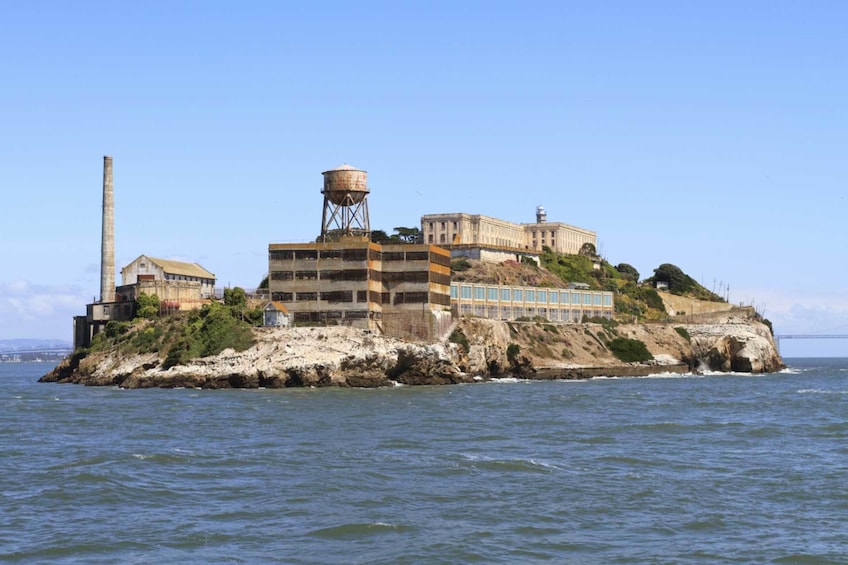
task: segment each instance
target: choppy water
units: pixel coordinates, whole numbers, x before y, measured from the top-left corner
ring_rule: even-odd
[[[758,377],[725,375],[556,382],[514,382],[372,390],[127,390],[35,383],[47,364],[0,364],[0,561],[68,563],[536,563],[848,563],[848,360],[790,360],[793,371]]]

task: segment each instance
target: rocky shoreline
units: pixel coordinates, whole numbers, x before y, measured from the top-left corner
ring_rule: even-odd
[[[618,325],[614,331],[599,324],[555,324],[536,322],[517,323],[469,318],[460,320],[455,329],[468,343],[410,343],[347,327],[305,328],[255,328],[256,345],[242,352],[228,351],[163,370],[161,357],[156,353],[127,355],[117,351],[72,354],[39,381],[128,388],[204,388],[371,387],[470,383],[506,377],[541,380],[590,378],[600,376],[637,377],[660,373],[691,373],[704,369],[754,373],[773,372],[784,368],[768,327],[757,321],[732,312],[707,322],[679,324],[666,323]],[[648,363],[621,363],[605,346],[611,332],[644,342],[655,359]],[[514,351],[512,357],[506,354],[510,346]]]

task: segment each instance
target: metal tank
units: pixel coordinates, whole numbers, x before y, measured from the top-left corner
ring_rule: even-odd
[[[367,185],[367,172],[345,164],[339,167],[323,172],[324,184],[322,191],[324,199],[321,234],[318,241],[335,241],[342,237],[349,237],[368,238],[370,234],[370,226],[367,196],[369,192]]]
[[[324,187],[322,191],[326,199],[336,205],[349,206],[363,201],[369,193],[367,186],[367,172],[345,164],[339,167],[323,172],[324,180]]]

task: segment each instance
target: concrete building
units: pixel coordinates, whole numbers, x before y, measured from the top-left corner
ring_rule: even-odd
[[[597,236],[595,232],[560,222],[548,222],[544,207],[538,206],[536,214],[536,222],[519,224],[487,216],[462,213],[430,214],[421,217],[421,230],[424,243],[436,244],[459,250],[473,248],[490,250],[495,254],[487,259],[503,260],[500,255],[506,256],[517,251],[539,253],[546,246],[561,254],[577,254],[585,243],[592,243],[597,249]],[[485,261],[487,257],[479,257]]]
[[[584,316],[612,318],[614,313],[614,296],[612,292],[573,288],[567,289],[497,285],[455,282],[451,286],[451,302],[459,316],[473,316],[490,319],[513,320],[520,318],[531,318],[539,316],[553,322],[580,322]]]
[[[197,288],[196,299],[208,299],[213,296],[216,279],[215,275],[196,263],[192,263],[161,259],[142,255],[121,269],[123,286],[151,284],[148,281],[157,281],[164,284],[154,285],[163,292],[167,293],[166,288],[171,287],[177,289],[181,287],[178,283],[196,283],[192,285],[182,285],[184,289]],[[190,297],[184,292],[175,297],[166,296],[159,292],[155,292],[161,300],[166,299],[175,299],[179,300],[181,296]]]
[[[335,241],[312,243],[282,243],[269,245],[269,287],[272,301],[281,302],[291,314],[293,323],[306,323],[348,325],[396,337],[432,339],[450,327],[450,253],[446,250],[427,245],[379,245],[360,237],[352,236]]]

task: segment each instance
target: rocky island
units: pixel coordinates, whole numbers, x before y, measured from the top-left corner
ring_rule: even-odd
[[[216,354],[171,366],[159,351],[131,353],[119,346],[74,352],[40,381],[135,388],[164,387],[194,387],[198,388],[369,387],[468,383],[496,378],[513,377],[528,379],[577,379],[598,376],[643,376],[652,374],[709,371],[760,373],[777,371],[784,367],[768,327],[748,308],[732,308],[726,311],[704,315],[700,321],[635,323],[554,323],[539,321],[507,322],[469,317],[458,320],[449,340],[437,343],[416,343],[375,335],[364,330],[341,327],[251,328],[254,344],[239,353],[230,347]],[[624,362],[614,354],[611,345],[616,338],[644,344],[651,358],[640,362]],[[132,331],[144,336],[144,324]]]

